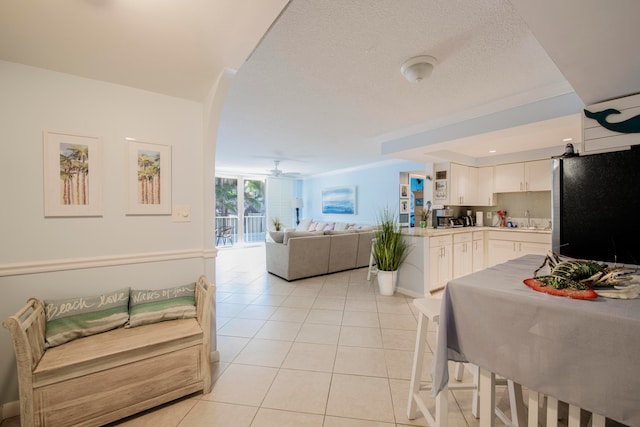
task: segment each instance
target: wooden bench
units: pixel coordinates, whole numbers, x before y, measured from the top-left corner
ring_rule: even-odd
[[[215,289],[202,275],[197,282],[195,293],[197,317],[193,318],[167,321],[131,328],[121,328],[77,339],[52,348],[45,348],[45,314],[42,301],[33,297],[13,316],[8,317],[2,324],[11,332],[17,361],[19,385],[21,426],[25,427],[36,426],[96,426],[108,423],[192,393],[201,391],[207,394],[211,389],[210,341],[211,309]]]

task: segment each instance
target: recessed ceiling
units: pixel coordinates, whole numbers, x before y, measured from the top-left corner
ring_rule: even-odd
[[[183,2],[79,0],[58,3],[48,0],[5,0],[0,3],[0,59],[97,79],[202,102],[224,67],[238,69],[225,102],[216,147],[216,171],[267,174],[277,159],[283,171],[313,174],[403,157],[407,150],[484,162],[482,153],[501,140],[512,149],[535,151],[564,138],[568,127],[575,128],[583,101],[589,103],[640,92],[640,58],[635,49],[640,29],[632,19],[640,14],[640,1],[620,0],[613,3],[577,0],[509,0],[348,0],[263,0],[251,3],[234,0]],[[528,122],[511,122],[509,111],[536,103],[569,96],[573,96],[572,110],[551,111],[544,119],[544,130]],[[431,76],[419,83],[408,83],[399,71],[406,59],[419,55],[431,55],[438,60]],[[462,128],[490,116],[495,120],[491,131]],[[439,139],[443,128],[463,130]],[[414,141],[410,148],[397,143],[407,139]],[[566,121],[551,119],[574,115]]]

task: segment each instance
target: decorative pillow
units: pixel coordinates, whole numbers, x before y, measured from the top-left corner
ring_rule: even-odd
[[[274,242],[279,243],[283,243],[284,235],[285,232],[283,231],[274,231],[270,230],[269,233],[270,236]]]
[[[317,223],[316,230],[324,231],[324,229],[327,224],[327,222],[323,221],[318,221]]]
[[[326,231],[330,230],[334,230],[335,224],[336,223],[330,223],[325,226],[323,230]]]
[[[129,309],[130,318],[125,327],[129,328],[169,320],[189,318],[196,318],[195,295],[195,283],[192,284],[157,290],[131,290]]]
[[[296,231],[308,231],[310,224],[311,226],[312,220],[311,218],[305,218],[300,221],[295,230]]]
[[[316,223],[312,222],[309,226],[307,230],[305,230],[311,232],[316,231],[318,223]]]
[[[338,231],[347,230],[348,224],[343,222],[337,222],[336,224],[335,222],[334,230]]]
[[[45,300],[44,305],[46,316],[45,340],[47,347],[53,347],[78,338],[103,332],[123,326],[129,318],[128,310],[129,300],[129,287],[99,295],[60,300]]]

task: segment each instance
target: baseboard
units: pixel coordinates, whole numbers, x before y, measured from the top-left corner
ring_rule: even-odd
[[[20,405],[19,401],[11,401],[13,402],[8,402],[0,406],[0,422],[10,418],[16,417],[20,415]]]
[[[399,287],[397,287],[395,291],[399,293],[413,298],[424,298],[425,296],[426,295],[419,294],[414,291],[406,289]]]
[[[219,351],[212,351],[210,357],[211,363],[215,363],[220,361],[220,355]]]

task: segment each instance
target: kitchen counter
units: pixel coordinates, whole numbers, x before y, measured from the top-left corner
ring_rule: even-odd
[[[526,233],[530,233],[551,234],[551,229],[539,228],[533,228],[515,227],[511,228],[507,227],[493,227],[485,226],[481,227],[474,226],[470,227],[444,228],[434,229],[436,228],[421,228],[417,227],[409,228],[401,228],[401,234],[405,236],[426,237],[430,237],[453,234],[468,232],[485,231],[511,232]]]

